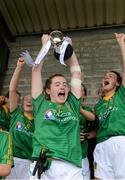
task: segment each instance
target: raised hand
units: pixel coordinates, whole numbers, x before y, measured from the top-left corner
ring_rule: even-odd
[[[44,61],[44,57],[45,57],[49,50],[51,45],[50,36],[47,34],[43,34],[42,39],[41,37],[42,47],[36,58],[35,63],[36,68],[40,63]]]
[[[1,107],[4,103],[5,104],[6,97],[4,96],[0,96],[0,105]]]
[[[17,66],[22,68],[24,66],[25,62],[23,57],[20,57],[17,62]]]
[[[47,43],[50,39],[50,36],[47,34],[43,34],[41,38],[41,41],[43,46],[47,44]]]
[[[121,53],[123,62],[122,69],[123,69],[122,82],[122,83],[125,88],[125,34],[123,33],[117,34],[119,33],[115,33],[116,39],[118,43],[121,50]]]
[[[121,47],[125,46],[125,34],[121,33],[120,34],[116,33],[115,32],[115,36],[118,43],[120,47]]]

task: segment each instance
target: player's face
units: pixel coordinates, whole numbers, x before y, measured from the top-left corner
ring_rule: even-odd
[[[102,81],[102,88],[103,92],[117,91],[116,90],[116,89],[119,84],[117,81],[117,75],[116,74],[112,72],[109,72],[105,74]]]
[[[50,96],[51,101],[54,102],[61,104],[63,104],[66,100],[67,99],[69,90],[67,82],[65,78],[60,76],[57,76],[53,78],[52,81],[51,86],[50,84],[50,89],[48,89],[46,90],[47,94],[51,95]]]
[[[23,107],[24,111],[28,112],[32,112],[33,108],[32,104],[32,100],[31,95],[26,95],[24,98],[23,103]]]

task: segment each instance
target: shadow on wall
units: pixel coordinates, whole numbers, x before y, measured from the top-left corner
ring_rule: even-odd
[[[0,39],[0,92],[1,94],[3,83],[4,83],[4,79],[8,65],[8,61],[10,52],[9,48],[5,42],[1,37]]]

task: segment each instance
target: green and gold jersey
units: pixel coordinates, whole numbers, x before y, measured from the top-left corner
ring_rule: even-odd
[[[2,105],[4,106],[0,106],[0,127],[4,130],[9,131],[9,122],[10,124],[9,117],[9,112],[6,106]]]
[[[98,118],[99,127],[97,133],[97,143],[99,143],[106,140],[112,136],[114,136],[125,135],[125,86],[124,88],[122,84],[119,89],[114,95],[113,97],[108,100],[101,100],[95,105],[94,110],[95,108],[95,113]]]
[[[79,115],[81,100],[82,99],[77,99],[74,95],[70,93],[68,98],[66,102],[63,105],[59,104],[46,100],[43,94],[39,96],[36,100],[33,99],[34,112],[35,120],[35,130],[33,138],[33,153],[32,157],[35,158],[39,157],[39,155],[41,151],[42,146],[44,146],[48,149],[47,156],[62,159],[68,161],[78,166],[81,166],[82,153],[81,149],[80,138]]]
[[[12,138],[9,132],[5,131],[1,129],[0,130],[0,164],[13,165],[13,160],[12,145]],[[0,177],[0,179],[5,179],[5,177]]]
[[[9,132],[5,131],[1,129],[0,130],[0,164],[4,164],[13,165],[13,161],[12,148],[12,138]]]
[[[13,141],[13,155],[16,157],[24,159],[31,159],[32,151],[32,137],[34,130],[34,119],[30,120],[26,117],[24,116],[23,112],[19,106],[14,110],[14,111],[10,113],[10,131],[12,135]]]
[[[84,133],[88,132],[87,121],[85,117],[81,114],[80,115],[80,131]],[[82,158],[86,158],[88,154],[88,142],[89,141],[85,140],[81,142],[82,150]],[[90,112],[91,112],[91,108],[88,106],[83,106],[82,108]]]

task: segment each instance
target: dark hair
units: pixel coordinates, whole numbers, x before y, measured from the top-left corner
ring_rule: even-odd
[[[21,93],[20,92],[16,90],[16,92],[19,96],[20,97],[21,97]]]
[[[50,89],[50,84],[51,86],[52,80],[53,78],[58,76],[66,78],[65,77],[65,76],[61,74],[54,74],[52,75],[46,80],[43,90],[45,94],[45,98],[48,99],[50,99],[50,96],[46,93],[46,89]]]
[[[84,89],[84,93],[86,97],[87,95],[87,88],[86,87],[82,82],[81,85]]]
[[[116,74],[117,78],[117,82],[119,83],[119,86],[117,86],[116,91],[118,90],[122,82],[122,78],[120,74],[120,73],[117,72],[117,71],[111,70],[113,71],[109,71],[111,72],[115,74]]]

